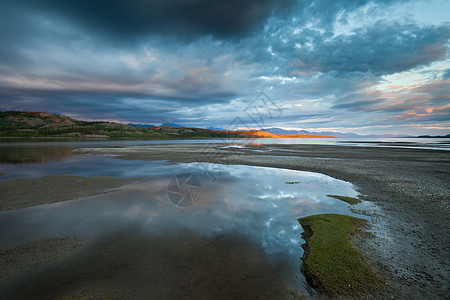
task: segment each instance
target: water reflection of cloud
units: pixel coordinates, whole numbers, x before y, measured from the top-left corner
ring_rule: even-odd
[[[301,228],[296,218],[312,214],[333,212],[349,214],[347,204],[326,196],[328,194],[335,194],[353,196],[357,195],[351,184],[320,174],[281,169],[243,166],[231,166],[226,168],[216,182],[205,180],[204,171],[205,163],[170,165],[152,162],[118,160],[98,157],[84,157],[83,166],[78,168],[80,161],[69,165],[67,161],[46,164],[44,168],[34,169],[35,173],[43,175],[69,167],[69,171],[78,175],[91,176],[146,177],[146,179],[124,187],[117,192],[74,201],[25,210],[8,212],[6,214],[16,215],[16,220],[28,220],[27,224],[18,226],[9,218],[11,233],[19,235],[28,230],[28,235],[38,232],[50,231],[55,228],[62,232],[101,235],[105,230],[130,224],[137,225],[148,233],[158,235],[183,230],[191,230],[206,236],[212,236],[221,233],[237,232],[257,241],[269,253],[294,253],[298,255],[301,250],[299,245]],[[189,172],[202,179],[202,197],[198,205],[187,208],[179,208],[172,204],[167,198],[167,185],[172,175]],[[293,180],[301,182],[295,185],[288,185],[284,182]],[[95,170],[86,168],[93,165]],[[0,223],[5,214],[0,215]]]

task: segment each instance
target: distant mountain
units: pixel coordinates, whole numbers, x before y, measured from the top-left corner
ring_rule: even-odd
[[[207,127],[205,128],[209,130],[222,131],[226,131],[226,129],[213,127]]]
[[[450,138],[450,134],[446,134],[448,135],[435,136],[425,135],[417,136],[417,138]]]
[[[326,131],[316,132],[312,132],[304,130],[285,130],[281,128],[265,128],[267,129],[262,129],[260,130],[279,135],[285,135],[300,134],[311,135],[332,136],[342,138],[351,138],[364,137],[362,136],[357,134],[351,133],[345,133]]]
[[[274,134],[297,134],[300,132],[297,130],[286,130],[279,128],[265,128],[267,129],[262,129],[260,130],[265,131]]]
[[[146,129],[150,127],[154,127],[156,125],[141,124],[129,123],[126,125],[133,126],[139,128],[144,128]]]
[[[164,123],[158,127],[166,127],[179,128],[183,127],[183,126],[173,123]]]
[[[353,133],[347,133],[327,131],[313,132],[308,131],[304,130],[285,130],[281,128],[265,128],[267,129],[262,129],[260,130],[265,131],[274,134],[281,135],[304,134],[309,135],[332,136],[340,138],[388,138],[401,137],[405,137],[405,135],[394,135],[390,134],[378,135],[361,135]]]

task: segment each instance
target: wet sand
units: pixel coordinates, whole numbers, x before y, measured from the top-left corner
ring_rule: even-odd
[[[34,269],[43,264],[63,259],[81,246],[82,240],[78,238],[74,237],[54,238],[56,237],[48,237],[37,240],[23,243],[19,245],[0,248],[0,279],[5,279],[21,271]]]
[[[342,146],[314,145],[248,145],[244,148],[219,148],[225,145],[213,145],[160,145],[111,148],[79,149],[78,153],[104,153],[122,155],[117,159],[166,160],[170,163],[185,162],[206,162],[226,164],[231,168],[233,164],[240,164],[282,168],[316,172],[321,173],[356,184],[364,199],[375,202],[381,207],[382,211],[373,215],[371,224],[376,233],[375,238],[357,237],[353,240],[354,246],[361,250],[376,272],[386,279],[386,290],[370,297],[383,299],[390,297],[401,299],[445,299],[450,291],[448,285],[450,242],[449,236],[450,212],[450,190],[448,184],[450,180],[450,152],[441,150]]]
[[[139,180],[139,178],[124,179],[108,177],[93,177],[87,178],[79,176],[65,175],[55,175],[53,176],[45,176],[42,178],[19,179],[7,181],[0,181],[1,200],[0,205],[0,210],[8,210],[58,202],[77,199],[100,194],[106,192],[110,189],[116,188],[133,182]]]

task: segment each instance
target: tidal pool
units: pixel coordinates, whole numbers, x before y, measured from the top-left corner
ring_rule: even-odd
[[[70,201],[0,212],[0,247],[17,244],[47,236],[78,236],[85,239],[83,246],[63,262],[55,263],[9,280],[4,286],[5,292],[15,296],[55,297],[83,289],[106,290],[121,297],[138,298],[150,295],[154,298],[176,298],[180,297],[203,298],[284,298],[286,291],[297,290],[301,292],[313,293],[300,272],[301,258],[303,254],[301,234],[303,230],[296,219],[301,217],[322,213],[337,213],[351,215],[348,204],[326,195],[338,195],[354,197],[358,195],[352,184],[317,173],[238,165],[221,165],[205,163],[167,164],[161,161],[150,162],[115,159],[111,157],[92,155],[78,155],[62,160],[40,164],[0,165],[2,171],[7,173],[0,180],[5,180],[63,174],[90,176],[140,177],[142,180],[96,196]],[[192,205],[181,205],[173,199],[173,191],[185,200],[194,199]],[[186,178],[196,178],[184,185]]]

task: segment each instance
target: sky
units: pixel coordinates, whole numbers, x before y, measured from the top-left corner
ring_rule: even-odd
[[[254,129],[274,127],[315,131],[332,131],[365,134],[380,134],[437,135],[450,133],[450,1],[356,0],[319,0],[315,1],[291,0],[163,0],[0,0],[0,110],[38,111],[61,114],[84,120],[105,120],[125,123],[160,124],[166,122],[195,127]]]

